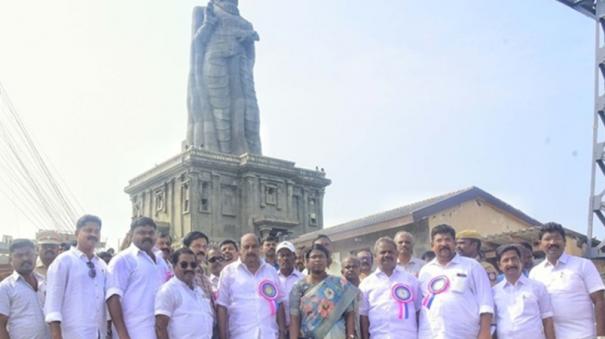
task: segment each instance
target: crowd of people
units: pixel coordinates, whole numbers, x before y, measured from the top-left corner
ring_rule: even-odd
[[[10,259],[15,272],[0,283],[0,339],[168,339],[321,339],[393,339],[398,338],[485,339],[489,338],[512,339],[572,339],[605,338],[605,319],[604,284],[594,264],[589,260],[567,254],[565,229],[557,223],[543,224],[536,240],[546,259],[534,265],[533,245],[525,243],[506,244],[497,248],[495,266],[481,259],[481,236],[472,230],[457,233],[451,226],[443,224],[430,229],[432,251],[422,255],[423,260],[414,256],[414,235],[401,230],[393,237],[380,237],[372,247],[337,261],[330,237],[319,235],[309,248],[297,249],[291,242],[269,237],[261,240],[253,233],[243,235],[239,241],[226,240],[214,245],[203,232],[194,231],[183,237],[182,246],[175,246],[169,234],[159,234],[154,219],[139,217],[130,224],[131,245],[116,254],[95,252],[100,237],[102,222],[97,216],[85,215],[76,222],[76,245],[64,249],[57,241],[14,240],[10,246]]]

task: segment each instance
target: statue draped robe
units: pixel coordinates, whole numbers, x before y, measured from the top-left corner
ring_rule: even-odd
[[[237,11],[228,11],[219,6],[220,0],[210,2],[207,7],[196,7],[193,13],[191,57],[188,92],[188,116],[187,145],[212,151],[239,155],[244,153],[261,154],[261,146],[259,132],[259,110],[254,87],[253,68],[255,59],[254,42],[259,39],[251,23],[242,18]]]

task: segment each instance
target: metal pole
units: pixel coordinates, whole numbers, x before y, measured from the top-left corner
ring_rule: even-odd
[[[600,93],[599,86],[600,72],[599,61],[600,39],[600,20],[598,17],[595,22],[595,58],[594,91],[594,108],[593,131],[593,148],[591,172],[591,185],[588,219],[587,240],[587,247],[585,253],[585,257],[592,257],[597,253],[593,253],[592,243],[593,231],[593,224],[596,204],[595,195],[597,161],[601,153],[598,147],[599,115],[599,99]]]

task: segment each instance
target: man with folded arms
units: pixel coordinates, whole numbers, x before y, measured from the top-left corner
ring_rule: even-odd
[[[502,339],[509,338],[556,339],[553,325],[553,312],[549,296],[544,285],[537,281],[528,278],[523,275],[522,252],[522,246],[515,244],[508,244],[497,247],[496,254],[499,267],[504,275],[504,280],[493,287],[497,329],[497,337]]]
[[[154,246],[156,242],[156,234],[157,226],[151,218],[145,217],[134,219],[129,229],[132,236],[132,243],[129,247],[112,258],[108,270],[108,287],[106,297],[110,315],[115,328],[113,332],[120,339],[156,339],[155,329],[154,302],[156,293],[171,271],[163,258],[154,254]]]
[[[44,296],[43,286],[44,282],[43,276],[33,271],[36,260],[35,245],[30,239],[17,239],[12,242],[9,248],[10,258],[14,272],[0,283],[0,339],[49,339],[48,327],[44,320],[43,308]]]
[[[595,266],[590,260],[570,255],[564,252],[566,241],[565,231],[560,224],[550,222],[543,225],[539,233],[540,247],[546,255],[546,259],[531,270],[529,277],[543,283],[549,292],[554,314],[554,327],[557,338],[564,339],[581,339],[599,337],[605,338],[605,305],[603,292],[605,287]]]
[[[360,288],[362,295],[359,311],[361,315],[361,338],[366,339],[370,338],[375,339],[406,338],[413,339],[418,338],[417,313],[420,309],[421,303],[420,287],[416,278],[397,263],[397,245],[390,237],[380,237],[374,247],[377,269],[360,283]]]
[[[219,339],[268,339],[285,338],[285,315],[282,303],[284,294],[281,289],[277,271],[273,267],[260,258],[260,244],[256,235],[249,233],[241,237],[240,248],[240,258],[238,262],[229,265],[222,270],[220,278],[218,298],[216,302],[218,306]]]
[[[174,270],[175,276],[162,286],[155,297],[156,334],[158,339],[211,339],[213,334],[214,312],[212,308],[211,301],[200,288],[194,283],[195,271],[198,265],[195,254],[189,248],[182,248],[173,253],[171,259]]]
[[[95,248],[100,238],[101,221],[98,217],[91,215],[85,215],[76,222],[76,246],[60,254],[50,266],[47,275],[47,281],[45,307],[45,319],[50,325],[51,339],[105,339],[107,326],[105,300],[107,267],[105,262],[95,255]]]

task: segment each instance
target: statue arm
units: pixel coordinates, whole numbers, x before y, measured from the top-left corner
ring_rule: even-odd
[[[211,36],[218,21],[214,13],[212,3],[209,3],[207,7],[205,7],[200,15],[201,19],[200,21],[201,25],[197,26],[193,36],[193,41],[205,45]]]

